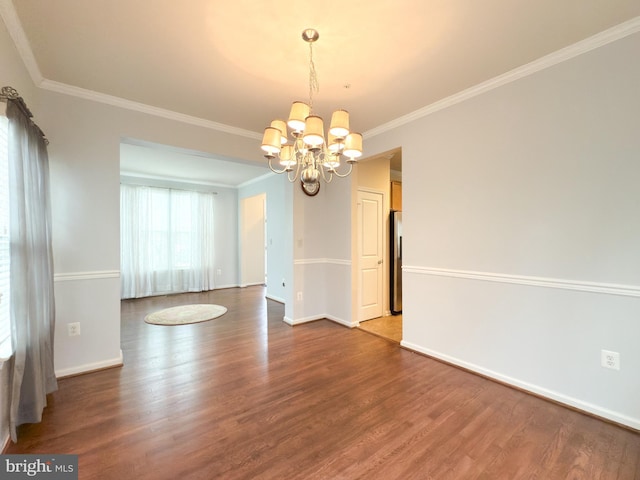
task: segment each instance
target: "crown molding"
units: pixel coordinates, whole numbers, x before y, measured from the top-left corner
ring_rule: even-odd
[[[121,183],[132,185],[136,185],[135,180],[151,180],[169,182],[176,184],[182,184],[206,187],[221,188],[232,190],[238,190],[238,189],[252,184],[261,181],[276,174],[270,172],[255,178],[246,181],[237,185],[231,185],[211,182],[199,180],[197,181],[186,179],[178,179],[172,177],[135,172],[133,171],[121,170],[120,175],[121,179]],[[124,176],[124,182],[122,180]]]
[[[14,43],[19,54],[23,61],[32,80],[37,87],[43,82],[44,78],[39,68],[29,42],[17,14],[14,6],[11,0],[0,0],[0,14]]]
[[[147,180],[163,182],[167,182],[173,185],[187,185],[198,186],[208,188],[222,188],[232,190],[238,188],[232,185],[228,185],[201,180],[179,179],[173,177],[135,172],[134,171],[120,170],[120,184],[131,185],[154,186],[156,185],[148,185],[143,181]],[[218,192],[211,191],[207,193],[217,194]],[[161,188],[172,188],[170,187],[158,187]]]
[[[276,175],[275,173],[269,171],[263,175],[260,176],[246,181],[242,183],[237,185],[235,188],[242,188],[267,179]]]
[[[367,131],[362,135],[366,138],[370,138],[432,114],[499,87],[553,66],[633,34],[640,31],[640,16],[634,18],[567,47],[561,49],[522,66],[445,98]]]
[[[44,79],[38,87],[51,91],[113,106],[184,123],[215,130],[252,139],[256,139],[260,140],[263,136],[259,133],[196,117],[157,107],[98,92],[50,80]]]

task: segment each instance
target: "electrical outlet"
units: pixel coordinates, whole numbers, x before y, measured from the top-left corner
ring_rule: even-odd
[[[297,299],[298,301],[302,301],[303,299],[303,293],[301,292],[297,292]]]
[[[68,335],[71,336],[79,336],[80,334],[80,322],[75,322],[73,323],[69,323],[67,324],[68,330]]]
[[[219,267],[216,271],[216,273],[218,276],[222,275],[222,271]]]
[[[616,370],[620,370],[620,355],[618,352],[614,352],[605,350],[601,350],[601,365],[602,367]]]

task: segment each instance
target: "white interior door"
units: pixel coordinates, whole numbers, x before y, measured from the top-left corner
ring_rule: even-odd
[[[358,297],[359,305],[358,321],[363,321],[382,316],[383,306],[383,194],[366,191],[359,191],[357,207],[358,213],[358,255],[359,293]]]

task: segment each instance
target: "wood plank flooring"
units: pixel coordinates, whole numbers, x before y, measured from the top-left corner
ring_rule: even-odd
[[[61,380],[58,392],[52,394],[41,424],[21,426],[17,445],[10,445],[7,453],[78,453],[80,479],[492,479],[640,479],[640,435],[495,383],[409,351],[393,343],[357,329],[349,329],[325,320],[292,327],[282,322],[283,305],[265,300],[262,286],[128,301],[122,302],[122,344],[125,366]],[[206,323],[174,327],[146,325],[143,316],[160,308],[189,303],[215,303],[228,307],[228,314]]]

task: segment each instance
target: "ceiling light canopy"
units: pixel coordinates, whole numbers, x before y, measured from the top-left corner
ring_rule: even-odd
[[[325,138],[324,121],[320,116],[313,114],[313,93],[319,90],[317,76],[313,59],[313,44],[320,37],[315,29],[305,29],[302,33],[302,37],[309,45],[309,103],[297,101],[292,103],[288,120],[273,120],[269,127],[265,128],[261,147],[268,162],[270,169],[276,173],[286,173],[291,183],[301,179],[303,190],[313,196],[320,190],[320,178],[329,183],[334,176],[345,177],[351,173],[353,165],[362,154],[362,134],[351,132],[349,124],[349,113],[345,110],[337,110],[333,112],[327,136]],[[338,172],[342,157],[346,158],[348,169],[343,172]],[[278,157],[281,169],[273,168],[273,161]],[[288,136],[289,129],[292,138],[290,143]]]

